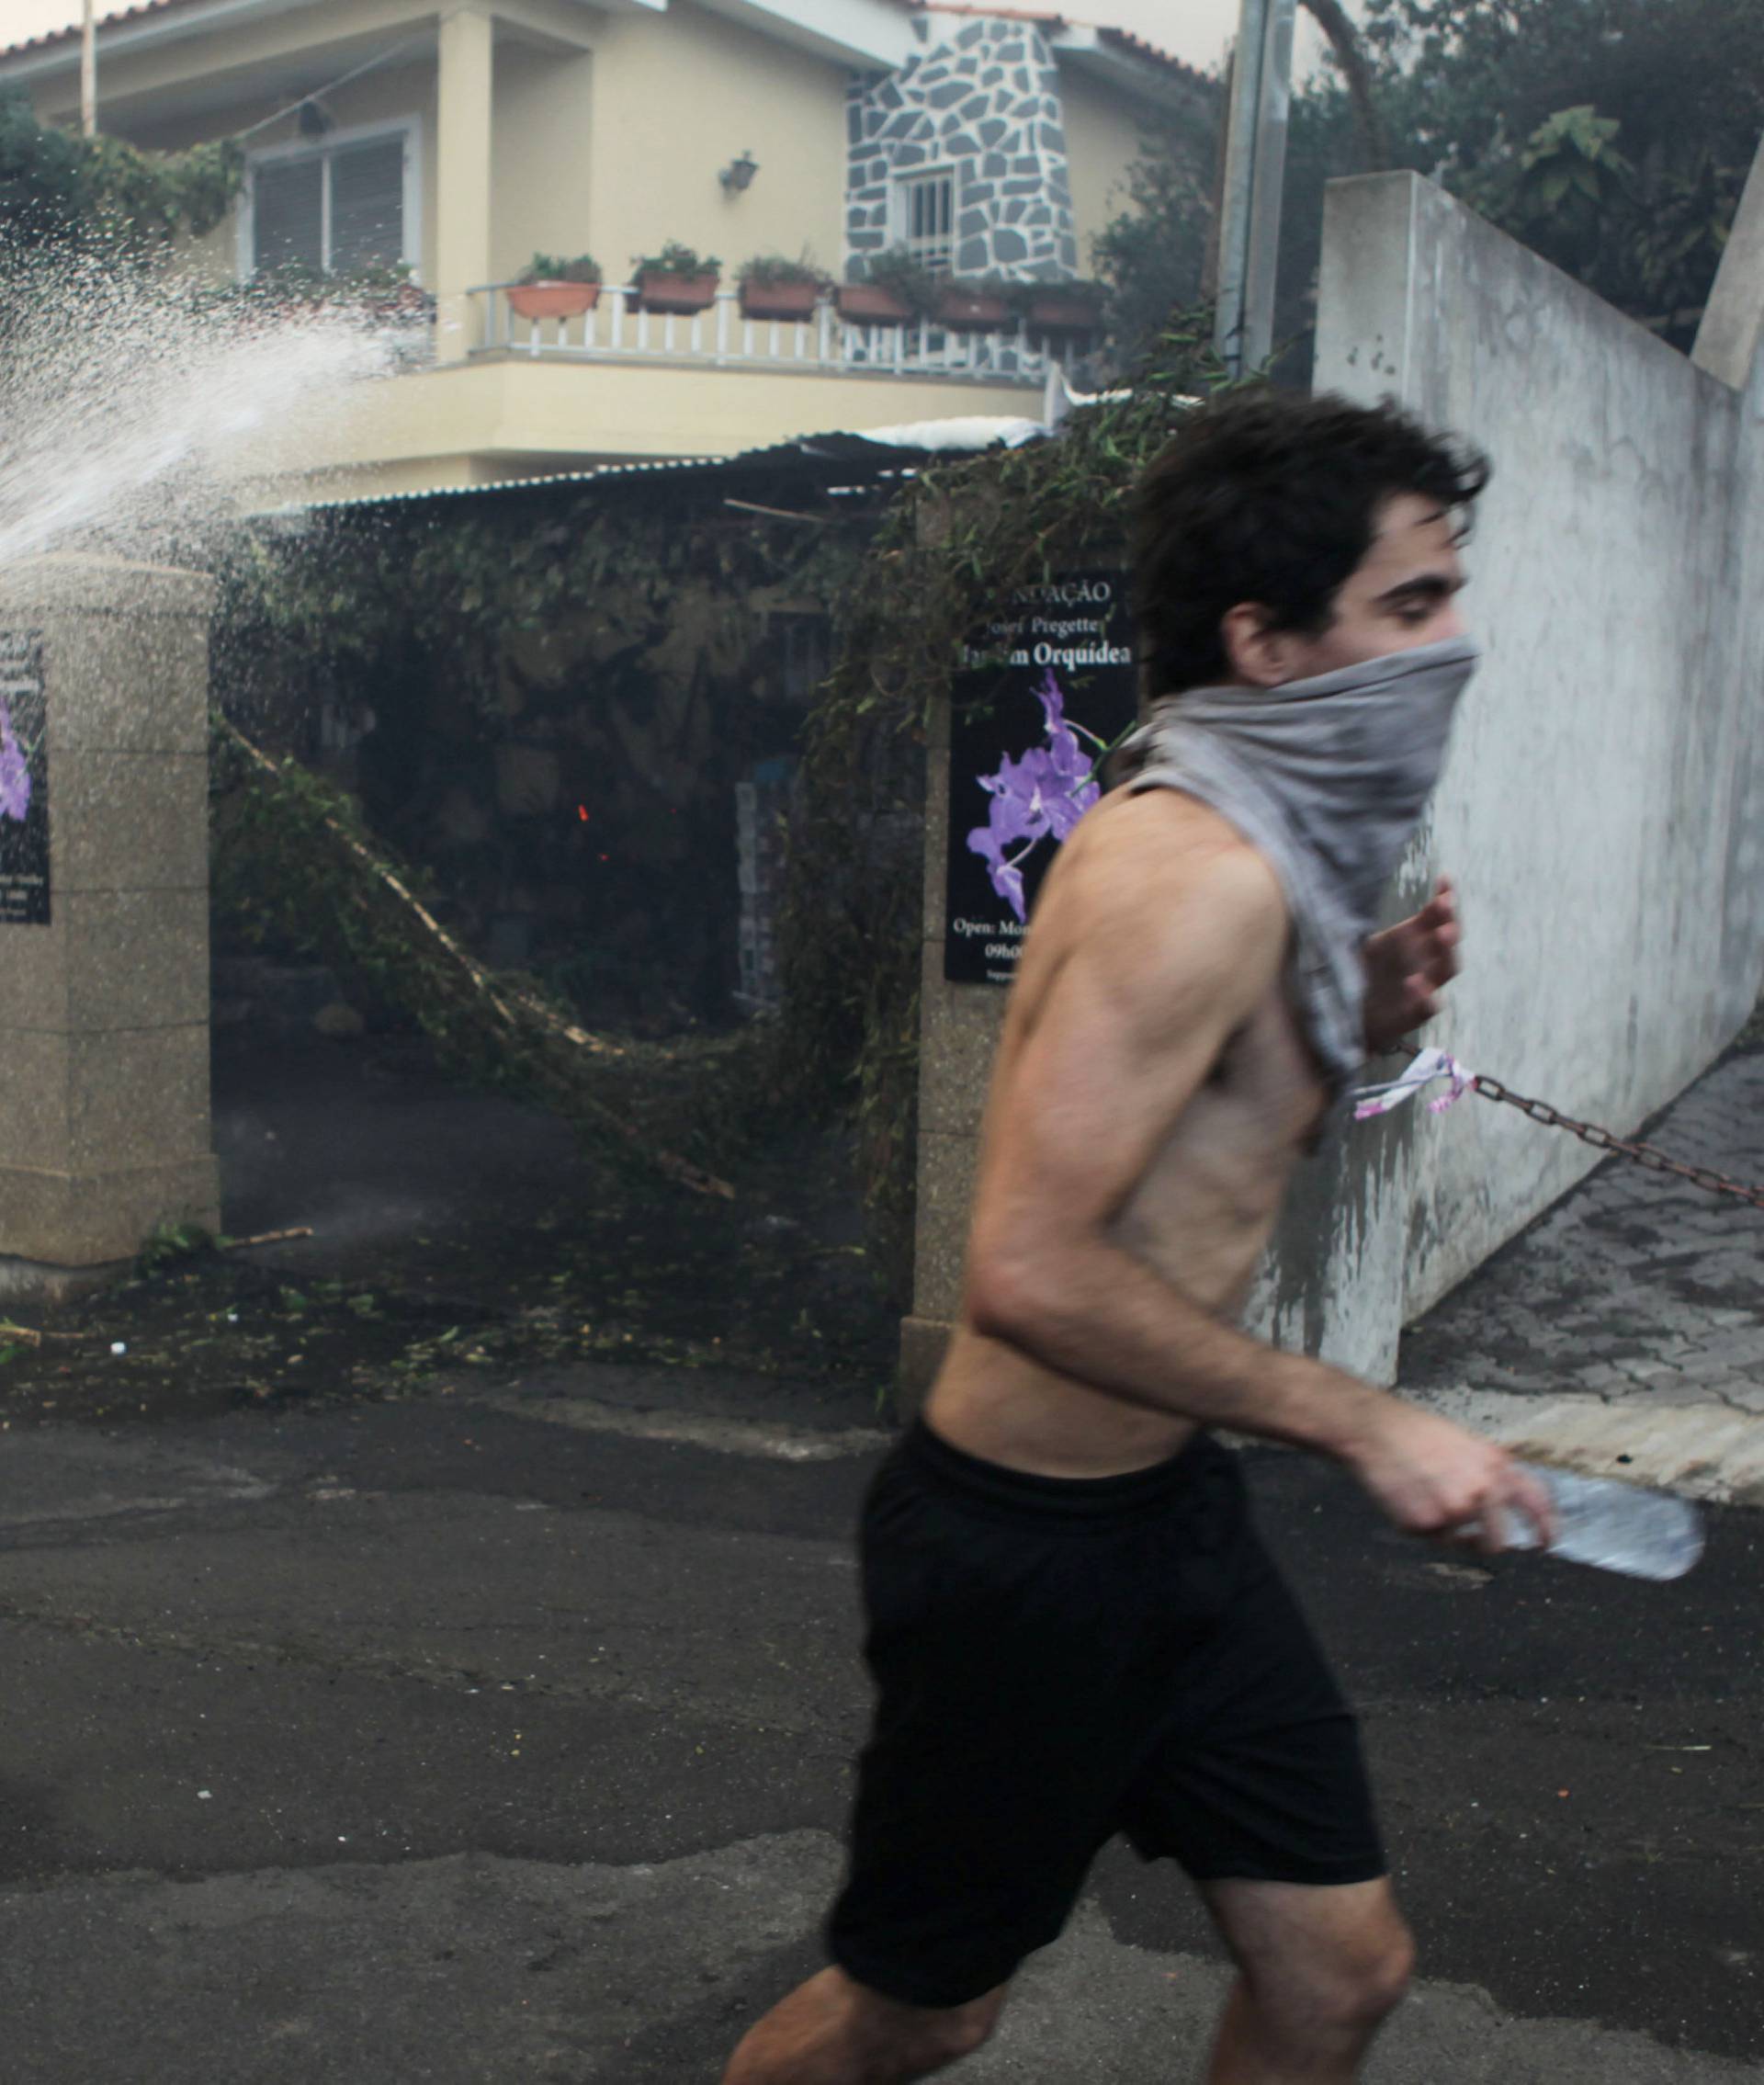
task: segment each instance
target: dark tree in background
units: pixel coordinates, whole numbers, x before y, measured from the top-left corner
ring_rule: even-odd
[[[1177,311],[1190,311],[1202,300],[1210,246],[1216,133],[1184,121],[1146,138],[1142,153],[1128,171],[1127,206],[1095,238],[1091,263],[1097,278],[1109,287],[1109,329],[1123,362],[1139,361]]]
[[[1300,380],[1306,374],[1325,181],[1385,164],[1420,171],[1634,317],[1681,347],[1693,338],[1747,173],[1764,133],[1764,5],[1758,0],[1366,0],[1359,12],[1360,77],[1336,19],[1333,62],[1294,96],[1276,336],[1292,343],[1281,372]],[[1209,175],[1195,203],[1194,140],[1171,134],[1148,140],[1131,197],[1146,214],[1162,210],[1164,230],[1118,218],[1096,244],[1097,271],[1117,288],[1118,338],[1125,348],[1143,336],[1143,308],[1169,283],[1176,303],[1193,302],[1203,287],[1193,255],[1204,248],[1213,192]],[[1130,287],[1125,268],[1165,251],[1177,256],[1153,290]]]

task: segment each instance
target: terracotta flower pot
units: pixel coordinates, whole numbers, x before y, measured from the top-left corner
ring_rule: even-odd
[[[638,288],[641,308],[655,312],[695,313],[708,308],[716,299],[719,278],[715,272],[689,276],[646,270],[639,276]]]
[[[842,319],[857,323],[899,323],[909,320],[914,315],[905,300],[881,286],[868,283],[848,284],[838,286],[835,294],[837,309]]]
[[[1010,307],[1004,296],[991,291],[968,289],[951,283],[943,288],[939,295],[938,316],[943,323],[953,327],[976,330],[992,330],[1005,326],[1011,319]]]
[[[601,288],[600,284],[547,279],[513,286],[505,291],[510,307],[516,315],[529,321],[565,319],[583,314],[596,306]]]
[[[790,281],[766,285],[744,281],[740,288],[741,313],[749,319],[806,321],[814,315],[821,293],[816,283]]]
[[[1033,294],[1028,307],[1028,322],[1033,328],[1046,332],[1091,332],[1098,329],[1102,322],[1102,307],[1096,300],[1078,297],[1054,289]]]

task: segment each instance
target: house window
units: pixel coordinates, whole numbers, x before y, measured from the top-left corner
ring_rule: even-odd
[[[899,178],[894,186],[895,237],[922,266],[934,272],[948,272],[953,266],[956,176],[952,170]]]
[[[243,260],[246,273],[296,263],[325,272],[347,273],[406,260],[414,251],[412,195],[413,138],[408,128],[390,132],[328,139],[323,144],[264,154],[253,163]]]

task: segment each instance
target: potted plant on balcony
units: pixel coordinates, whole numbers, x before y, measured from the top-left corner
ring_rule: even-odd
[[[352,269],[327,271],[302,261],[288,261],[257,270],[241,282],[220,285],[203,292],[198,300],[206,307],[235,308],[270,319],[310,316],[318,312],[338,312],[372,324],[414,323],[434,317],[435,299],[415,279],[412,264],[368,263]]]
[[[993,331],[1010,324],[1020,285],[1009,278],[995,277],[945,278],[940,286],[935,315],[941,323],[956,330]]]
[[[720,261],[715,255],[701,255],[682,242],[666,241],[659,254],[634,259],[632,266],[640,308],[656,312],[695,313],[707,308],[715,300],[719,280]]]
[[[1090,333],[1101,328],[1108,293],[1104,285],[1091,280],[1072,279],[1025,284],[1022,308],[1031,328],[1040,332]]]
[[[539,254],[505,294],[513,312],[528,321],[564,319],[582,314],[596,305],[602,281],[602,270],[593,257],[585,255],[568,259]]]
[[[745,262],[737,274],[742,314],[749,319],[802,321],[811,318],[821,298],[831,289],[831,278],[814,265],[806,251],[797,260],[779,255],[758,255]]]
[[[937,305],[940,280],[905,247],[893,247],[861,264],[865,268],[865,278],[840,285],[835,294],[840,317],[853,323],[899,323],[932,315]]]

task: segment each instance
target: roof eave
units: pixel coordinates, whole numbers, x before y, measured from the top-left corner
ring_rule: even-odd
[[[862,69],[899,69],[919,46],[910,18],[890,0],[698,0],[708,10],[830,62]]]
[[[235,21],[288,13],[311,4],[311,0],[211,0],[210,6],[191,6],[133,20],[99,21],[97,27],[101,53],[107,61],[145,49],[157,49],[229,26]],[[0,77],[22,85],[78,68],[82,40],[72,30],[46,49],[0,51]]]
[[[102,59],[110,61],[146,50],[158,50],[246,21],[255,21],[301,10],[317,0],[209,0],[192,3],[136,19],[114,18],[96,24]],[[76,70],[81,59],[81,38],[76,30],[69,30],[43,48],[0,49],[0,78],[10,84],[27,85]],[[595,5],[618,12],[664,14],[670,0],[594,0]]]
[[[1069,25],[1044,32],[1057,61],[1098,79],[1102,84],[1170,112],[1199,114],[1206,108],[1210,96],[1204,80],[1141,56],[1110,40],[1106,31],[1088,25]]]

